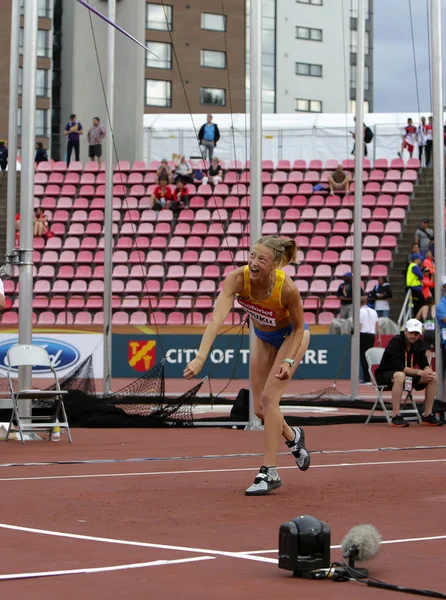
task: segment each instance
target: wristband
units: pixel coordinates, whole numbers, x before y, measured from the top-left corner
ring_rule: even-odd
[[[295,363],[295,361],[294,360],[289,358],[285,358],[282,362],[287,363],[292,367],[294,367]]]

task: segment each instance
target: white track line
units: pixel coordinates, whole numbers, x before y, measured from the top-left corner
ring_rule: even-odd
[[[237,468],[217,469],[195,470],[163,471],[125,473],[112,473],[73,475],[45,476],[20,477],[0,478],[0,482],[25,481],[53,480],[68,479],[83,479],[102,478],[125,477],[173,475],[182,475],[238,472],[257,471],[259,467],[249,467],[247,468]],[[395,461],[387,461],[348,463],[326,464],[313,465],[310,469],[356,467],[402,465],[437,463],[446,463],[446,459],[419,459],[421,460]],[[296,469],[296,466],[280,466],[280,470],[289,469]]]
[[[275,561],[269,558],[260,556],[249,556],[242,553],[221,551],[179,546],[134,541],[100,537],[62,532],[18,526],[2,523],[0,523],[0,528],[30,533],[80,540],[131,546],[162,549],[203,554],[203,555],[226,556],[232,558],[237,558],[270,563]]]
[[[142,568],[174,564],[194,562],[209,560],[214,560],[215,556],[202,556],[183,559],[167,560],[160,560],[142,563],[126,564],[106,567],[86,568],[68,570],[50,571],[27,573],[8,574],[0,575],[0,580],[8,580],[34,578],[69,575],[88,574]]]
[[[408,538],[392,540],[382,541],[381,540],[380,545],[386,545],[406,543],[411,543],[429,541],[444,540],[446,539],[446,535],[440,535],[442,536],[437,536],[414,538]],[[239,554],[241,554],[250,556],[255,555],[267,554],[278,553],[278,549],[274,549],[272,550],[266,550],[258,551],[260,550],[252,551],[244,551]],[[333,545],[329,547],[332,549],[339,549],[342,547],[339,545]]]

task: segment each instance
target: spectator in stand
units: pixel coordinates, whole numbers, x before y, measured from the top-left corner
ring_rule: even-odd
[[[427,167],[431,166],[432,147],[433,137],[433,118],[431,115],[428,119],[428,123],[426,126],[426,137],[425,158],[425,162]]]
[[[330,175],[329,180],[329,184],[330,194],[333,195],[335,191],[344,191],[345,193],[349,193],[349,184],[350,182],[348,173],[344,172],[341,164],[338,164],[335,171]]]
[[[374,302],[374,307],[377,313],[379,318],[386,317],[387,319],[390,315],[389,299],[393,297],[392,289],[386,277],[382,276],[378,278],[378,282],[368,296],[368,299]]]
[[[168,160],[165,158],[163,158],[159,167],[157,171],[156,172],[156,183],[159,185],[161,177],[167,180],[169,184],[173,184],[173,178],[172,171],[168,164]],[[174,155],[175,157],[178,155]]]
[[[436,304],[435,310],[436,322],[439,330],[440,336],[440,341],[442,352],[443,372],[446,372],[446,276],[444,276],[442,280],[443,297],[437,305]]]
[[[432,412],[437,386],[437,377],[428,364],[424,344],[419,338],[422,332],[422,323],[416,319],[411,319],[406,322],[405,330],[393,338],[386,347],[380,364],[375,373],[376,380],[378,385],[392,391],[392,400],[393,416],[391,424],[396,427],[407,427],[409,424],[399,412],[403,393],[413,390],[425,390],[425,407],[422,419],[422,425],[438,426],[442,424]]]
[[[427,135],[426,122],[426,118],[423,116],[419,125],[417,129],[417,138],[419,155],[419,159],[422,166],[426,166],[426,149]]]
[[[347,319],[352,316],[353,289],[352,286],[352,272],[346,272],[343,277],[344,281],[343,283],[339,285],[336,296],[340,299],[340,319]],[[361,296],[365,296],[365,294],[361,287]]]
[[[165,206],[168,201],[172,200],[173,195],[171,189],[168,187],[166,178],[162,177],[160,180],[159,184],[154,190],[151,197],[151,208],[157,211],[162,210]]]
[[[400,152],[398,152],[398,156],[401,158],[403,157],[404,149],[408,148],[407,149],[411,158],[412,158],[417,130],[413,125],[412,119],[408,118],[407,122],[407,126],[404,128],[404,132],[402,138],[403,139]]]
[[[102,161],[102,141],[106,136],[106,132],[104,127],[100,125],[100,117],[93,117],[93,123],[89,130],[87,135],[89,147],[89,157],[92,162],[96,157],[98,161],[98,166],[101,167]]]
[[[38,208],[35,210],[34,223],[34,237],[43,237],[47,234],[48,230],[48,217],[44,212],[42,208]]]
[[[189,193],[184,181],[180,179],[177,183],[173,195],[173,199],[166,202],[166,209],[171,209],[176,217],[181,210],[189,206]]]
[[[427,356],[429,364],[431,363],[432,353],[435,348],[435,325],[436,311],[432,295],[426,298],[426,304],[417,313],[416,317],[423,325],[423,332],[424,340],[427,350]]]
[[[415,241],[419,246],[420,250],[419,254],[421,255],[423,259],[426,257],[426,252],[431,248],[434,238],[434,234],[433,230],[428,227],[430,221],[426,218],[422,220],[420,228],[416,230],[415,235]]]
[[[214,150],[220,138],[220,133],[217,125],[213,122],[213,118],[211,114],[207,114],[207,123],[203,124],[200,129],[198,134],[199,144],[204,147],[203,153],[203,157],[205,160],[207,155],[210,163],[212,160]]]
[[[367,349],[373,348],[375,341],[375,336],[378,335],[378,345],[381,346],[381,336],[377,311],[367,305],[368,300],[367,296],[361,296],[360,321],[360,359],[362,370],[362,374],[363,378],[361,382],[363,384],[370,385],[371,381],[366,356]]]
[[[406,268],[407,270],[407,267],[410,263],[412,260],[412,255],[415,254],[420,254],[420,248],[418,243],[414,243],[412,246],[410,251],[407,257],[407,261]]]
[[[180,179],[187,183],[193,183],[194,174],[188,162],[187,163],[184,155],[181,155],[177,164],[175,174],[175,184]]]
[[[424,276],[420,268],[422,257],[418,254],[412,255],[412,260],[408,267],[406,275],[406,287],[411,290],[413,309],[413,315],[415,316],[419,310],[425,303],[424,296],[422,292],[422,283]]]
[[[80,148],[80,137],[83,133],[83,129],[81,123],[77,121],[76,115],[71,113],[70,119],[65,128],[64,134],[67,138],[67,166],[69,166],[71,159],[73,149],[75,153],[75,160],[79,162]]]
[[[435,273],[435,262],[431,250],[427,250],[426,253],[425,258],[422,264],[422,266],[428,269],[432,278],[434,277]]]
[[[0,140],[0,168],[2,172],[2,178],[6,177],[5,176],[6,171],[8,163],[8,149],[6,145],[4,140]]]
[[[207,184],[210,180],[214,186],[223,182],[223,170],[221,166],[217,157],[213,157],[212,160],[211,165],[207,173],[207,176],[204,176],[202,182],[203,184]]]
[[[423,277],[422,284],[422,290],[423,296],[426,302],[426,299],[432,296],[432,290],[434,289],[435,285],[433,279],[431,278],[429,269],[427,267],[423,267],[425,268],[422,268]]]
[[[43,148],[43,144],[39,141],[36,145],[35,163],[38,165],[42,162],[47,162],[48,160],[47,150]]]

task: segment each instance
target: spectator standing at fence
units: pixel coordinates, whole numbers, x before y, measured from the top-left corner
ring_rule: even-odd
[[[405,330],[391,340],[387,346],[375,374],[377,384],[392,392],[392,406],[393,412],[392,425],[396,427],[407,427],[409,424],[400,412],[400,407],[404,393],[414,390],[425,390],[425,406],[422,421],[423,425],[437,426],[442,424],[432,412],[436,392],[437,380],[436,375],[428,364],[424,343],[419,339],[422,332],[422,323],[416,319],[411,319],[406,322]]]
[[[425,303],[424,296],[422,292],[422,283],[424,276],[420,268],[422,257],[418,254],[412,255],[412,260],[408,267],[406,275],[406,287],[411,291],[413,306],[413,317],[417,314],[419,310]]]
[[[363,125],[363,129],[364,151],[364,157],[367,157],[368,153],[368,149],[367,145],[372,142],[374,135],[370,127],[369,127],[364,124]],[[355,155],[355,153],[356,141],[355,143],[352,150],[351,155]],[[350,131],[352,132],[350,132],[354,140],[356,135],[355,132]],[[356,117],[354,117],[354,120],[356,124]]]
[[[38,142],[36,145],[35,162],[38,166],[41,162],[47,162],[48,160],[47,150],[43,148],[43,146],[42,142]]]
[[[426,218],[422,220],[420,228],[416,230],[415,235],[415,243],[419,244],[420,251],[419,253],[422,257],[423,260],[426,256],[427,251],[431,248],[434,238],[434,234],[433,230],[429,228],[429,220]]]
[[[102,140],[106,137],[106,133],[105,128],[101,126],[99,117],[93,117],[93,123],[89,130],[87,135],[88,139],[89,149],[89,157],[92,162],[97,158],[98,166],[101,167],[102,161]]]
[[[417,129],[417,138],[419,155],[419,159],[422,166],[426,165],[426,149],[427,135],[426,122],[426,118],[423,116],[419,125]],[[423,164],[423,158],[424,160],[424,165]]]
[[[417,130],[413,124],[412,118],[408,118],[407,125],[404,129],[402,139],[401,149],[398,155],[401,159],[403,157],[404,149],[408,150],[411,159],[413,154],[415,143]]]
[[[426,143],[425,152],[426,166],[429,167],[431,166],[432,147],[433,141],[433,118],[431,115],[428,119],[428,122],[426,126]]]
[[[2,178],[4,178],[8,164],[8,156],[9,154],[8,149],[5,143],[5,141],[1,140],[0,141],[0,167],[2,174]]]
[[[199,143],[204,148],[203,153],[203,157],[205,160],[207,155],[210,163],[212,160],[214,150],[220,138],[220,133],[217,124],[213,123],[213,118],[211,114],[207,114],[207,122],[201,126],[200,130],[198,135]]]
[[[70,120],[67,124],[65,128],[64,134],[67,138],[67,166],[69,166],[73,149],[75,154],[75,160],[79,162],[80,150],[80,137],[83,133],[83,129],[81,123],[77,121],[76,115],[74,113],[70,115]]]
[[[390,317],[390,311],[389,301],[393,296],[392,289],[386,277],[382,276],[378,278],[378,283],[374,287],[370,293],[369,291],[368,299],[374,302],[374,307],[377,313],[379,318],[384,317]]]
[[[363,384],[370,384],[371,382],[366,356],[367,350],[373,347],[375,343],[376,336],[378,336],[378,345],[381,346],[381,334],[379,324],[379,318],[376,310],[366,305],[368,300],[367,296],[361,296],[360,321],[360,359],[363,378],[361,382]]]

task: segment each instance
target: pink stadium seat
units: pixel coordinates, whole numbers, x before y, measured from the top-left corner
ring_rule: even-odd
[[[129,324],[132,325],[146,325],[148,321],[148,314],[142,311],[137,311],[132,313],[130,316],[130,320]]]
[[[291,164],[289,160],[287,160],[281,159],[283,160],[279,160],[277,164],[277,170],[284,171],[290,171],[291,168]]]
[[[312,170],[310,170],[306,172],[304,177],[304,181],[310,183],[318,183],[320,179],[320,175],[318,171]]]
[[[299,191],[298,189],[299,194],[307,195],[311,195],[313,192],[313,188],[312,184],[307,183],[303,183],[299,185]]]
[[[262,235],[277,235],[278,232],[278,228],[277,223],[273,222],[265,222],[267,223],[263,223],[262,230]]]
[[[370,275],[372,278],[383,277],[387,277],[388,273],[388,271],[387,266],[381,265],[374,265],[371,270]]]
[[[309,220],[313,221],[318,219],[318,215],[317,211],[313,208],[306,208],[302,211],[301,215],[301,219],[304,220]]]
[[[300,183],[304,181],[304,176],[302,172],[300,171],[292,171],[289,175],[288,180],[288,184],[294,183]]]
[[[347,222],[343,221],[338,221],[340,222],[335,222],[332,229],[332,233],[334,234],[338,234],[345,235],[349,233],[349,225]]]
[[[380,247],[383,248],[392,248],[392,249],[396,247],[397,243],[396,237],[393,235],[384,235],[381,239],[380,243]]]
[[[309,170],[320,171],[324,170],[323,169],[323,165],[322,161],[318,159],[313,159],[315,160],[310,160],[308,167]]]
[[[370,208],[375,206],[376,204],[376,200],[375,196],[367,194],[364,194],[363,197],[363,205],[364,207],[368,207]]]
[[[395,221],[388,221],[386,224],[385,229],[385,233],[388,234],[399,235],[401,232],[401,225],[399,222]]]
[[[405,167],[404,160],[400,158],[396,158],[391,160],[390,168],[393,169],[398,169],[403,170]]]
[[[272,182],[277,183],[286,183],[288,179],[288,173],[287,173],[283,171],[275,171],[272,177]]]
[[[296,281],[295,279],[295,284],[301,294],[305,294],[308,293],[309,285],[307,281],[303,279],[297,279]]]
[[[174,311],[170,313],[169,312],[167,319],[167,324],[170,325],[184,325],[185,321],[185,317],[183,313],[178,311]]]
[[[336,213],[335,219],[337,221],[352,221],[353,219],[353,213],[350,209],[342,208]]]
[[[389,215],[389,219],[394,220],[399,220],[403,221],[406,217],[406,213],[404,209],[402,208],[392,208]]]
[[[375,161],[374,168],[377,169],[387,170],[388,168],[388,163],[387,159],[376,159]]]
[[[343,236],[339,235],[331,235],[328,241],[328,248],[333,249],[337,249],[344,248],[345,246],[345,239]]]
[[[290,223],[284,222],[281,227],[280,230],[280,235],[288,236],[293,237],[297,234],[297,228],[295,223]]]
[[[306,264],[302,264],[304,265],[299,265],[297,269],[297,276],[298,278],[307,279],[312,278],[314,274],[314,269],[312,265]]]
[[[409,195],[413,193],[413,184],[414,183],[402,181],[398,186],[398,193],[401,194],[407,194]]]
[[[383,182],[385,179],[385,174],[383,170],[379,169],[375,169],[371,171],[369,178],[369,182],[374,181]]]
[[[310,285],[309,292],[311,294],[326,294],[327,290],[327,285],[326,281],[322,280],[313,280]]]
[[[391,194],[395,194],[397,191],[397,183],[395,182],[391,182],[388,181],[384,182],[381,189],[382,193]]]
[[[334,317],[333,313],[324,311],[318,315],[318,324],[321,325],[330,325],[334,318]]]
[[[325,249],[326,245],[326,237],[323,235],[314,235],[312,239],[312,242],[311,247],[315,249]],[[318,229],[316,225],[315,234],[321,233],[322,232],[318,232]]]
[[[326,250],[321,258],[321,262],[325,264],[331,264],[333,265],[338,264],[339,260],[339,253],[333,250]],[[341,247],[345,247],[345,244]]]
[[[379,249],[376,254],[375,259],[377,263],[390,263],[392,260],[392,254],[390,250],[384,249]]]
[[[379,182],[375,181],[370,181],[366,183],[365,188],[365,192],[369,194],[379,194],[380,192],[381,187]],[[352,184],[351,189],[352,192],[354,188],[354,184]],[[383,187],[387,184],[385,183],[384,182]]]
[[[387,208],[384,208],[378,207],[374,209],[372,218],[375,220],[379,220],[384,221],[388,219],[389,213]]]
[[[325,197],[324,197],[320,195],[314,195],[310,197],[310,198],[307,205],[309,208],[323,208],[325,205]]]
[[[367,231],[368,234],[381,235],[383,234],[384,230],[384,223],[380,221],[371,221],[368,226]]]
[[[413,182],[417,181],[418,176],[417,171],[409,169],[404,170],[402,176],[402,181],[408,181]]]
[[[81,173],[83,170],[83,166],[81,162],[79,161],[72,161],[68,167],[67,171]]]
[[[112,316],[112,324],[115,325],[120,325],[124,326],[129,324],[129,316],[126,312],[122,311],[116,311]]]
[[[276,197],[275,201],[270,197],[262,197],[262,207],[264,208],[269,205],[269,201],[271,200],[271,206],[273,205],[278,208],[287,208],[291,205],[291,201],[290,197],[282,195],[280,195]],[[266,203],[266,199],[268,199],[268,204]]]
[[[315,271],[314,276],[318,278],[331,278],[332,276],[332,269],[329,265],[323,264],[317,266]]]
[[[147,166],[145,162],[143,161],[136,161],[133,163],[132,170],[134,172],[138,172],[145,173],[147,169]]]
[[[374,262],[374,253],[372,250],[368,249],[363,249],[361,252],[361,262],[364,263],[370,263]]]
[[[399,182],[401,179],[401,172],[395,169],[391,169],[387,171],[386,176],[386,181],[392,181]]]
[[[377,199],[376,207],[381,207],[387,207],[385,208],[391,207],[393,203],[392,196],[388,194],[381,194]]]
[[[380,245],[380,241],[378,236],[374,235],[366,235],[363,239],[362,246],[365,248],[378,248]]]
[[[335,296],[327,296],[323,302],[323,306],[322,304],[324,310],[329,310],[338,311],[340,307],[340,299]]]

